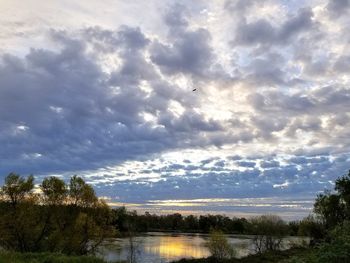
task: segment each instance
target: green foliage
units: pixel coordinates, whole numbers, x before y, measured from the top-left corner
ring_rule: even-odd
[[[345,213],[344,212],[344,217],[349,220],[350,218],[350,171],[349,169],[349,173],[337,179],[335,183],[335,189],[339,194],[341,197],[341,201],[344,205]]]
[[[316,201],[314,205],[314,212],[319,215],[320,215],[324,222],[328,228],[333,227],[344,220],[345,218],[344,209],[344,205],[341,200],[341,196],[338,194],[332,194],[332,193],[328,191],[326,192],[318,195]]]
[[[330,239],[331,239],[329,243],[323,243],[319,248],[317,252],[317,263],[326,262],[330,262],[345,263],[350,261],[350,221],[345,221],[340,225],[339,225],[333,229],[330,233]]]
[[[345,221],[340,225],[339,225],[332,230],[329,234],[330,242],[323,242],[315,249],[309,251],[311,252],[300,255],[295,256],[283,262],[288,263],[323,263],[327,262],[332,263],[346,263],[350,262],[350,221]]]
[[[80,177],[79,177],[75,175],[70,179],[69,193],[71,200],[71,202],[75,205],[83,207],[89,207],[94,206],[97,202],[98,200],[95,194],[94,190],[90,185],[86,184],[84,180]]]
[[[159,215],[151,214],[147,212],[143,215],[128,212],[124,207],[113,209],[115,217],[114,225],[122,232],[127,232],[127,222],[132,221],[134,225],[135,231],[141,232],[156,231],[170,231],[193,232],[209,233],[210,229],[219,229],[225,233],[244,234],[254,234],[249,221],[244,218],[230,218],[226,216],[218,215],[207,215],[195,216],[193,215],[183,216],[177,213],[166,215]]]
[[[256,252],[260,253],[264,251],[273,250],[277,250],[281,248],[282,244],[283,237],[288,234],[288,228],[286,224],[280,217],[273,215],[264,215],[252,218],[250,221],[254,230],[255,235],[253,241],[255,248]]]
[[[111,236],[114,232],[114,228],[112,225],[113,215],[110,208],[96,197],[95,192],[81,177],[73,176],[69,189],[63,180],[53,177],[45,178],[40,186],[41,191],[40,198],[38,194],[33,194],[33,183],[34,179],[32,175],[26,179],[16,174],[9,174],[5,180],[5,184],[1,187],[2,199],[0,203],[0,247],[5,249],[23,252],[31,252],[46,251],[80,255],[92,252],[101,244],[106,237]]]
[[[40,188],[43,194],[44,203],[50,205],[61,205],[67,198],[67,189],[66,185],[64,181],[56,177],[48,177],[50,178],[45,178],[40,186]]]
[[[209,239],[207,243],[207,246],[213,258],[218,259],[216,260],[221,260],[229,258],[233,258],[236,254],[236,252],[231,244],[229,244],[228,239],[227,239],[222,231],[214,230],[210,232]]]
[[[105,261],[94,257],[82,256],[67,256],[62,254],[48,253],[26,253],[6,252],[0,252],[0,263],[104,263]]]
[[[183,259],[175,262],[178,263],[218,263],[216,262],[225,263],[316,263],[313,261],[305,261],[314,256],[314,249],[297,248],[299,249],[292,249],[281,251],[269,251],[262,253],[251,255],[245,257],[219,260],[219,261],[211,257],[203,259]],[[328,263],[333,263],[332,261]]]
[[[300,221],[298,231],[298,235],[303,236],[308,236],[316,240],[320,240],[321,239],[326,235],[325,230],[325,229],[322,223],[313,216],[309,216]]]
[[[336,180],[335,185],[335,192],[325,191],[325,193],[318,195],[316,201],[314,205],[314,211],[323,221],[327,229],[328,228],[332,228],[346,220],[350,220],[350,170],[349,173],[343,176]]]
[[[10,202],[12,206],[17,206],[18,202],[22,201],[27,197],[32,194],[32,191],[34,187],[34,177],[29,175],[27,179],[26,179],[17,174],[13,173],[10,173],[5,179],[5,183],[0,192],[3,200]]]

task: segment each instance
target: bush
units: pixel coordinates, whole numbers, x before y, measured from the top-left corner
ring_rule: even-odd
[[[229,243],[227,239],[224,235],[222,231],[216,231],[216,230],[210,232],[209,241],[208,240],[207,246],[213,258],[220,260],[224,259],[233,258],[236,254],[236,253],[233,247]]]
[[[323,224],[318,219],[313,216],[309,216],[300,221],[298,233],[299,236],[308,236],[314,240],[315,241],[321,240],[325,237],[326,233],[326,230]]]
[[[98,199],[92,187],[85,182],[82,178],[76,176],[72,176],[69,186],[62,180],[54,177],[45,178],[40,187],[42,193],[39,194],[34,191],[34,178],[32,175],[25,178],[17,174],[11,173],[5,179],[5,184],[0,187],[0,247],[5,250],[24,252],[54,252],[78,255],[93,253],[102,242],[109,236],[113,234],[114,227],[112,225],[113,216],[110,209],[107,204]]]
[[[53,253],[26,253],[10,252],[6,252],[2,251],[4,252],[0,252],[0,263],[9,263],[7,262],[16,263],[103,263],[106,261],[94,257],[84,256],[66,256],[61,254]]]
[[[330,243],[323,243],[319,248],[317,254],[317,258],[319,263],[324,262],[338,262],[336,263],[349,262],[350,260],[350,221],[344,221],[342,225],[337,226],[330,234],[331,239]]]
[[[255,217],[250,220],[254,230],[254,233],[256,233],[255,237],[253,238],[253,242],[256,252],[259,253],[266,251],[280,250],[282,243],[283,237],[287,235],[288,231],[286,223],[279,217],[274,215],[263,215],[261,216]]]

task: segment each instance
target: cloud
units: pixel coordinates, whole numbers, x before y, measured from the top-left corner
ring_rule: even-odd
[[[220,129],[220,125],[214,121],[204,119],[203,115],[189,110],[177,117],[169,111],[168,106],[172,99],[180,100],[180,104],[191,103],[184,96],[185,92],[174,94],[170,91],[167,95],[163,90],[178,88],[159,77],[153,66],[147,61],[143,52],[149,41],[138,28],[122,27],[115,35],[112,43],[117,51],[120,65],[109,73],[104,71],[100,61],[104,54],[89,52],[90,43],[84,38],[84,34],[78,34],[74,37],[63,31],[52,31],[50,38],[60,46],[60,50],[32,49],[23,59],[9,54],[2,55],[0,72],[2,89],[1,90],[1,123],[7,130],[6,134],[2,133],[2,141],[5,150],[0,153],[3,160],[17,160],[17,166],[10,162],[2,167],[4,173],[15,168],[24,172],[43,172],[87,168],[95,168],[111,161],[116,162],[165,149],[178,147],[178,141],[173,139],[174,135],[180,142],[181,132],[194,130],[208,132]],[[154,122],[144,120],[144,113],[148,113],[155,118]],[[150,92],[145,91],[142,86],[143,81],[151,87]],[[95,27],[93,36],[89,30],[89,37],[97,37],[99,31]],[[40,156],[34,159],[29,156]]]
[[[296,15],[290,17],[283,23],[278,27],[273,26],[268,20],[264,19],[259,19],[255,21],[248,22],[244,19],[241,23],[237,28],[237,32],[235,32],[235,37],[233,43],[239,45],[247,45],[266,44],[270,45],[277,44],[279,45],[286,44],[292,39],[290,38],[296,37],[303,32],[308,31],[313,25],[312,19],[313,13],[309,8],[301,8]]]
[[[349,0],[336,0],[332,1],[329,1],[327,5],[327,9],[328,9],[330,14],[332,18],[336,18],[345,14],[349,11],[350,4]]]
[[[169,37],[170,43],[163,43],[158,41],[153,44],[150,57],[153,63],[159,66],[162,71],[166,74],[188,74],[199,77],[204,78],[210,73],[210,69],[215,61],[213,50],[210,44],[211,36],[207,30],[203,28],[192,30],[188,28],[187,16],[185,7],[180,5],[175,5],[165,16],[164,20],[169,29]]]
[[[115,2],[76,4],[74,9],[55,3],[64,13],[55,14],[50,5],[36,5],[29,7],[42,23],[19,12],[18,19],[13,17],[20,3],[15,0],[6,5],[9,11],[0,20],[10,24],[12,29],[0,35],[1,46],[0,55],[0,171],[2,177],[12,171],[38,174],[38,181],[45,175],[57,175],[67,178],[72,174],[80,174],[96,187],[99,194],[110,197],[113,201],[136,202],[147,207],[149,200],[235,198],[292,198],[302,197],[312,201],[316,193],[332,186],[335,177],[346,172],[350,149],[349,62],[347,43],[348,1],[282,3],[274,0],[258,1],[201,1],[197,5],[184,0],[177,4],[172,1],[136,2],[117,2],[119,13],[115,10]],[[223,201],[222,210],[235,209]],[[255,207],[254,213],[259,213],[261,208]],[[249,213],[249,207],[240,212]],[[280,212],[286,208],[279,207],[276,211]]]

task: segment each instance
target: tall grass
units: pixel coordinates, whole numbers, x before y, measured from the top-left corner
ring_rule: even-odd
[[[20,253],[16,252],[0,251],[0,263],[107,263],[103,260],[98,258],[87,256],[70,256],[54,253]]]

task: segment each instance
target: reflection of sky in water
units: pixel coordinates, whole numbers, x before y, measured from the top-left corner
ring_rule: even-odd
[[[149,233],[135,238],[135,242],[137,249],[137,254],[138,262],[143,263],[158,263],[167,262],[183,258],[199,258],[208,257],[210,253],[209,252],[205,245],[207,239],[207,235],[197,234],[181,234],[159,233]],[[128,257],[128,241],[127,237],[122,239],[115,239],[104,246],[100,253],[105,260],[111,261],[126,260]],[[237,256],[241,257],[253,252],[252,247],[251,239],[247,238],[247,236],[228,236],[229,242],[233,245],[237,252]],[[296,237],[290,237],[285,240],[295,242],[301,239]]]
[[[147,253],[158,255],[162,258],[168,259],[183,258],[197,258],[208,257],[209,253],[205,245],[205,238],[197,236],[191,236],[177,235],[175,236],[162,236],[156,239],[153,244],[147,243],[145,244],[144,249]]]

